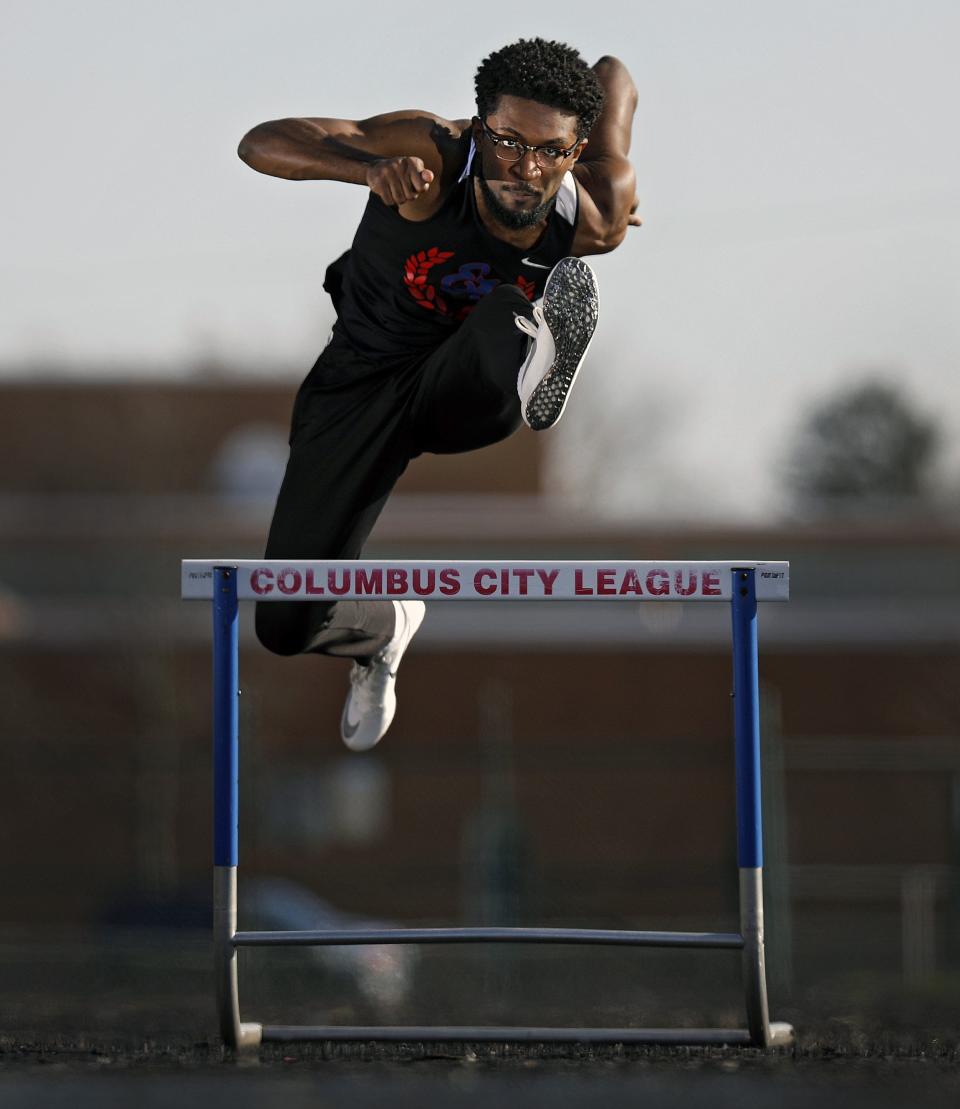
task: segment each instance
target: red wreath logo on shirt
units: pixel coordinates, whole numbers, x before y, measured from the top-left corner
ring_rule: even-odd
[[[439,311],[443,314],[449,314],[449,309],[444,298],[438,295],[436,288],[427,283],[427,276],[431,268],[448,260],[455,254],[451,251],[441,251],[435,246],[426,251],[422,250],[407,259],[404,266],[404,282],[409,292],[422,308],[432,311]]]
[[[451,316],[458,321],[464,319],[476,305],[461,305],[454,314],[445,297],[439,293],[436,287],[428,283],[428,274],[434,266],[444,263],[454,256],[454,251],[443,251],[436,247],[432,247],[409,256],[405,261],[403,279],[409,293],[420,306],[429,311],[436,311],[445,316]],[[515,282],[528,300],[534,300],[536,295],[535,283],[519,274]],[[461,268],[468,270],[477,270],[477,264]],[[482,268],[485,274],[490,268],[484,264]],[[498,284],[495,280],[487,284],[492,286]]]

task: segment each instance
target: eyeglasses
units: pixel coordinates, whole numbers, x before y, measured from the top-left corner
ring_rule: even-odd
[[[543,169],[555,168],[573,153],[580,144],[579,141],[567,149],[550,146],[533,146],[492,132],[481,118],[480,123],[484,133],[494,146],[494,153],[499,160],[512,163],[519,161],[527,151],[533,152],[537,167]]]

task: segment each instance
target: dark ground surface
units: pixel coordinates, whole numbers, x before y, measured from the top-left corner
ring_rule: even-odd
[[[386,1053],[372,1046],[261,1051],[253,1060],[234,1061],[207,1044],[146,1043],[135,1049],[108,1041],[61,1042],[59,1046],[5,1046],[0,1065],[0,1103],[7,1106],[95,1106],[182,1107],[232,1105],[242,1109],[279,1104],[295,1109],[300,1106],[414,1106],[581,1107],[600,1105],[614,1109],[646,1103],[664,1107],[807,1106],[833,1107],[954,1106],[960,1104],[960,1066],[949,1058],[917,1056],[866,1057],[835,1051],[805,1050],[767,1055],[751,1050],[725,1051],[703,1049],[568,1051],[450,1048],[409,1045]]]
[[[214,1025],[209,944],[203,936],[114,934],[66,938],[0,936],[0,1106],[6,1107],[219,1106],[378,1106],[615,1107],[647,1103],[664,1107],[805,1106],[883,1109],[887,1106],[960,1106],[960,1044],[956,980],[945,976],[906,991],[898,979],[839,977],[773,995],[772,1015],[797,1025],[796,1047],[768,1054],[751,1049],[475,1045],[268,1044],[248,1058],[236,1058],[220,1046]],[[417,968],[415,984],[399,1009],[387,1014],[359,996],[348,980],[300,963],[248,961],[243,968],[245,1018],[275,1021],[566,1024],[638,1025],[737,1026],[743,1022],[735,968],[688,953],[685,961],[627,962],[608,951],[575,961],[555,951],[531,958],[432,949]]]

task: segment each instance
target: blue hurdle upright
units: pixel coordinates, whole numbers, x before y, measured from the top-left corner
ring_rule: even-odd
[[[764,957],[757,600],[786,601],[789,595],[789,565],[784,562],[516,562],[370,561],[292,562],[207,559],[182,562],[181,596],[213,602],[214,856],[214,950],[220,1031],[227,1046],[250,1049],[265,1041],[557,1042],[785,1046],[793,1042],[793,1026],[769,1020]],[[737,933],[677,932],[527,927],[465,927],[274,931],[237,931],[239,727],[238,605],[240,600],[301,601],[320,597],[353,599],[710,601],[730,603],[732,618],[735,756],[740,925]],[[476,942],[741,949],[747,1028],[628,1028],[444,1026],[304,1026],[268,1025],[241,1020],[238,989],[237,952],[240,947],[455,943]]]

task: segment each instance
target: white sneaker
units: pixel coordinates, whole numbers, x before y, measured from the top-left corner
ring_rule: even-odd
[[[396,711],[396,675],[401,658],[425,616],[425,604],[420,600],[393,601],[396,613],[396,629],[393,637],[386,647],[365,667],[355,662],[350,673],[350,687],[341,719],[341,736],[347,747],[355,751],[368,750],[378,743],[390,726]]]
[[[541,304],[533,308],[534,320],[519,316],[515,320],[517,327],[533,340],[517,378],[523,420],[534,430],[545,430],[559,422],[578,372],[591,342],[598,318],[598,285],[593,271],[581,258],[567,257],[558,262],[548,276]]]

